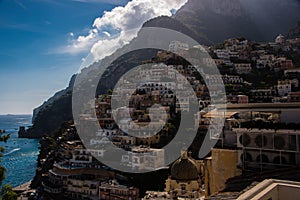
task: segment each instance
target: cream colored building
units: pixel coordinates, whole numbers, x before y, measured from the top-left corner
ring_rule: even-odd
[[[175,162],[172,166],[171,169],[171,174],[167,180],[166,181],[166,192],[170,194],[170,198],[180,197],[182,198],[191,199],[195,199],[200,197],[202,193],[201,188],[202,184],[200,171],[195,160],[188,156],[187,152],[184,152],[181,157],[181,158],[176,161]]]
[[[241,170],[237,168],[238,158],[238,151],[234,150],[220,149],[212,149],[211,153],[211,157],[205,159],[204,163],[205,177],[205,196],[207,197],[211,195],[216,194],[221,191],[225,189],[225,184],[228,179],[232,177],[238,176],[242,174]]]
[[[300,184],[299,182],[287,181],[281,180],[267,179],[257,185],[251,189],[239,196],[237,200],[299,200],[300,194]]]
[[[117,182],[117,180],[110,180],[108,183],[104,182],[100,184],[99,189],[99,197],[96,199],[103,199],[116,200],[136,200],[140,199],[139,196],[139,189],[135,187],[129,187],[125,185],[122,185]]]
[[[71,179],[69,177],[68,181],[67,190],[68,195],[75,199],[90,199],[94,200],[98,199],[98,195],[99,191],[98,186],[99,188],[99,181],[97,180]]]

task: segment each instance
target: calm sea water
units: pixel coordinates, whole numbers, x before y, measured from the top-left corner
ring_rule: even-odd
[[[5,149],[4,156],[0,159],[2,160],[1,164],[6,168],[6,178],[3,182],[3,184],[9,184],[15,187],[29,181],[34,177],[37,164],[37,158],[39,151],[39,142],[38,140],[18,138],[18,132],[19,126],[31,126],[31,115],[0,115],[0,129],[6,130],[6,133],[10,133],[11,135],[10,139],[5,143],[0,141],[0,146],[3,146]]]

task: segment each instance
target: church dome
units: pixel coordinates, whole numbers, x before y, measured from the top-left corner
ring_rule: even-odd
[[[186,153],[184,153],[182,157],[173,164],[171,168],[171,179],[178,180],[195,180],[199,179],[198,172],[195,162],[186,155]]]
[[[275,40],[276,43],[284,43],[285,39],[285,37],[284,36],[280,34],[280,35],[277,36]]]

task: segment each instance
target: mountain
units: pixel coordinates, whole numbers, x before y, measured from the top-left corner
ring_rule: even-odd
[[[72,99],[72,90],[76,76],[73,75],[67,88],[58,92],[52,97],[37,108],[34,109],[33,114],[32,120],[33,126],[28,129],[24,134],[19,135],[19,137],[36,138],[41,138],[43,135],[50,134],[58,128],[60,127],[63,122],[68,121],[72,119],[71,103]]]
[[[33,110],[32,123],[34,123],[37,116],[41,111],[42,113],[44,109],[52,105],[57,100],[58,100],[64,96],[68,94],[67,93],[71,91],[74,84],[75,78],[76,80],[76,75],[73,75],[69,83],[68,87],[58,92],[57,92],[50,98],[46,101],[40,106],[36,108]]]
[[[177,31],[185,34],[202,44],[209,44],[211,43],[205,35],[201,32],[197,32],[191,29],[188,24],[183,21],[178,20],[174,17],[160,16],[161,17],[157,17],[146,22],[143,26],[144,27],[158,27],[165,28]]]
[[[294,28],[290,29],[290,30],[287,35],[288,38],[291,39],[300,38],[300,21],[298,21],[296,26]]]
[[[274,41],[277,35],[286,33],[290,28],[294,26],[295,22],[300,20],[300,0],[233,0],[189,0],[188,3],[178,10],[174,17],[176,19],[184,24],[197,34],[201,33],[201,37],[207,37],[211,43],[217,43],[222,42],[226,39],[236,37],[244,37],[250,40],[257,41]],[[198,39],[199,42],[205,43],[205,41]]]
[[[276,36],[281,33],[285,33],[291,27],[293,27],[296,21],[300,20],[300,0],[287,0],[285,1],[277,0],[190,0],[172,17],[158,17],[145,23],[143,27],[160,27],[172,29],[183,33],[195,39],[201,44],[209,45],[221,42],[228,38],[241,37],[256,41],[273,41]],[[75,77],[73,77],[68,88],[58,93],[34,111],[33,126],[28,131],[28,137],[37,138],[41,137],[46,134],[51,134],[63,123],[72,119],[72,85]],[[133,54],[123,56],[112,64],[105,73],[105,77],[101,81],[101,88],[96,89],[98,94],[105,92],[109,89],[111,89],[122,74],[143,61],[149,59],[154,56],[156,51],[150,50],[137,52]],[[105,61],[111,59],[109,58],[95,64],[84,71],[92,76],[97,77],[97,71]],[[145,38],[138,36],[132,43],[145,39],[151,43],[151,38]],[[119,54],[126,46],[111,56],[113,57]],[[85,80],[87,85],[89,80]]]
[[[99,73],[99,69],[107,62],[114,59],[110,58],[120,54],[121,49],[114,54],[102,60],[102,62],[97,62],[88,68],[84,69],[81,73],[76,76],[74,75],[71,80],[69,85],[66,89],[59,92],[42,105],[34,110],[35,114],[33,121],[33,126],[27,130],[25,134],[18,135],[22,137],[33,138],[40,138],[46,135],[50,135],[60,128],[60,126],[66,122],[73,120],[72,105],[72,98],[74,82],[76,77],[84,77],[80,85],[85,88],[90,88],[90,80],[98,77]],[[105,93],[114,86],[124,73],[125,73],[133,67],[141,64],[141,61],[146,60],[153,58],[156,54],[158,50],[149,49],[144,50],[136,52],[132,52],[129,54],[124,55],[120,57],[108,67],[108,70],[104,72],[99,84],[100,87],[97,88],[95,96]],[[139,42],[141,41],[133,40]],[[81,93],[84,94],[84,91]]]

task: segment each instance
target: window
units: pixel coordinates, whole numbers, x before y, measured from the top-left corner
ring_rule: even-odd
[[[186,190],[186,185],[182,184],[181,186],[181,190],[184,190],[182,191]]]

